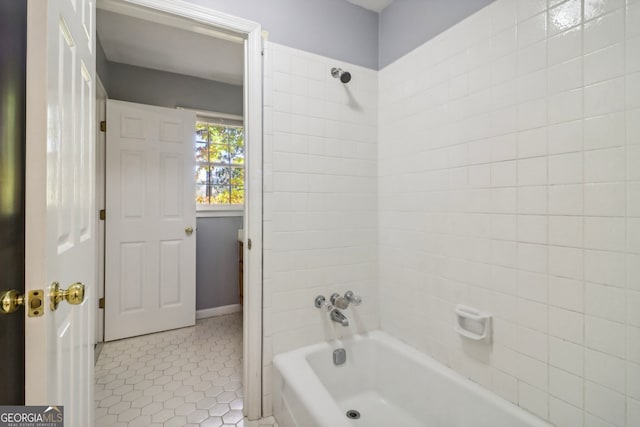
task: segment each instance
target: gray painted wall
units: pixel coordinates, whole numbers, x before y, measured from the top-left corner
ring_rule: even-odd
[[[261,23],[263,29],[269,32],[269,41],[373,69],[381,69],[408,53],[433,37],[489,4],[494,0],[396,0],[379,14],[341,0],[186,0],[226,13]],[[101,47],[98,46],[98,73],[106,86],[111,77],[100,63]]]
[[[197,238],[196,261],[196,309],[198,310],[235,304],[239,304],[238,291],[238,251],[237,230],[243,228],[243,217],[214,217],[212,218],[198,218],[196,234]]]
[[[149,69],[123,64],[108,62],[108,68],[109,86],[108,90],[109,98],[119,100],[151,105],[173,108],[178,106],[196,109],[242,115],[243,111],[243,86],[236,86],[204,79]]]
[[[344,0],[187,0],[187,1],[258,22],[269,32],[269,41],[374,69],[381,69],[450,27],[489,4],[494,0],[396,0],[379,14],[351,4]]]
[[[395,0],[391,5],[384,9],[379,17],[379,32],[378,69],[381,69],[418,47],[430,39],[491,3],[494,0]]]
[[[108,69],[109,63],[107,59],[103,48],[99,39],[96,36],[96,72],[108,94],[109,90],[109,73]]]
[[[269,41],[373,69],[378,69],[378,14],[342,0],[187,0],[193,3],[199,4],[213,9],[260,23],[265,31],[269,31]]]

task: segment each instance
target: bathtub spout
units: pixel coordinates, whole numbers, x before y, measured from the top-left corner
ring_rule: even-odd
[[[347,317],[340,311],[337,309],[333,309],[330,314],[332,321],[339,323],[343,326],[345,327],[349,326],[349,321]]]

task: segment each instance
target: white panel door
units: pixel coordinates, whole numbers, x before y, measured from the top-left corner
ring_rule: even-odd
[[[95,329],[95,224],[94,220],[95,190],[94,112],[95,100],[95,2],[91,0],[50,0],[46,2],[28,1],[27,122],[26,253],[26,287],[28,291],[42,290],[44,294],[43,317],[26,317],[26,367],[25,374],[26,404],[64,405],[65,426],[93,426],[93,349]],[[54,311],[48,304],[53,282],[58,282],[63,289],[76,282],[82,282],[85,290],[84,302],[72,306],[64,300]]]
[[[195,325],[195,189],[194,172],[195,114],[187,111],[107,100],[106,180],[106,249],[105,278],[105,341],[112,340],[188,326]]]

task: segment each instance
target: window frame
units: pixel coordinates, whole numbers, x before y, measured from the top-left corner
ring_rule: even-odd
[[[196,123],[206,123],[211,125],[243,127],[243,133],[246,133],[244,120],[243,116],[223,113],[196,111]],[[211,216],[205,213],[215,214],[215,212],[226,213],[235,213],[244,211],[245,204],[232,203],[226,204],[202,204],[196,202],[196,213],[200,216]],[[242,166],[235,166],[231,164],[215,162],[199,162],[195,161],[195,156],[196,142],[194,137],[194,166],[205,164],[214,167],[229,167],[243,170],[243,195],[246,196],[246,159]],[[246,151],[246,146],[243,138],[243,146]],[[193,185],[198,185],[195,181]]]

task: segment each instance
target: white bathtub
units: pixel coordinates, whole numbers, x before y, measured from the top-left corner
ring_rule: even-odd
[[[274,359],[273,397],[274,413],[281,427],[420,427],[550,427],[547,423],[463,377],[418,351],[383,332],[375,331],[344,340],[321,343],[278,355]],[[337,366],[333,364],[333,351],[341,347],[346,349],[347,359],[345,364]],[[345,412],[355,408],[362,416],[356,420],[348,419]]]

